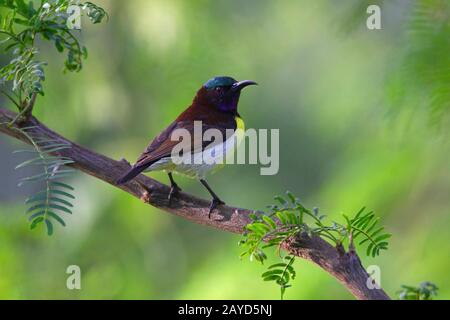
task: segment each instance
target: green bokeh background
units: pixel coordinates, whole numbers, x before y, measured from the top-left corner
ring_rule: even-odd
[[[450,13],[444,1],[384,1],[382,8],[382,30],[368,30],[365,25],[367,3],[359,1],[241,1],[111,0],[97,2],[109,12],[109,22],[94,26],[83,19],[81,38],[90,51],[82,73],[62,74],[63,58],[44,42],[41,46],[43,57],[49,57],[44,88],[46,95],[38,99],[34,114],[54,130],[87,147],[116,159],[125,158],[133,161],[152,138],[188,106],[199,86],[214,75],[229,75],[239,79],[254,79],[261,85],[244,90],[239,110],[248,128],[280,128],[280,170],[276,176],[261,176],[256,165],[229,166],[210,178],[210,184],[228,204],[263,210],[275,195],[290,189],[309,207],[317,206],[332,219],[340,219],[341,213],[354,214],[362,205],[373,209],[393,235],[389,250],[376,259],[363,257],[364,265],[378,265],[381,269],[381,284],[392,297],[402,284],[417,284],[427,279],[439,285],[439,298],[450,299],[450,190],[448,116],[448,102],[429,109],[435,78],[424,78],[423,68],[431,72],[438,66],[450,75],[448,22]],[[77,173],[72,180],[77,198],[73,216],[67,218],[68,227],[56,229],[55,235],[49,238],[41,228],[30,232],[24,213],[24,199],[29,191],[16,188],[17,179],[26,173],[13,171],[20,158],[11,153],[21,143],[0,135],[0,298],[123,299],[279,299],[279,288],[259,278],[265,267],[240,258],[239,236],[196,225],[149,206],[121,191],[82,173]],[[285,297],[289,299],[352,299],[351,295],[332,277],[311,263],[298,260],[295,264],[298,275]],[[428,31],[442,36],[419,38],[411,30],[411,18],[419,5],[428,5],[436,14],[432,25],[444,24],[444,28]],[[73,264],[80,266],[82,273],[82,290],[66,289],[66,267]],[[199,184],[189,179],[177,178],[183,190],[204,197],[208,196]],[[152,177],[167,183],[167,176],[153,172]],[[422,49],[424,57],[411,54],[414,48]]]

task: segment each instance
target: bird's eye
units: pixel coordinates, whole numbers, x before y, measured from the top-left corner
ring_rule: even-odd
[[[216,87],[215,90],[216,91],[218,92],[222,90],[221,89],[220,87]]]

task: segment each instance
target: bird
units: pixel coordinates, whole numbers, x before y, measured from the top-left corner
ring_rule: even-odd
[[[216,76],[205,82],[197,92],[190,106],[177,117],[170,125],[154,138],[139,157],[134,165],[117,180],[118,185],[125,184],[143,172],[158,171],[165,171],[168,175],[170,182],[169,202],[182,190],[174,180],[173,173],[181,174],[198,180],[207,190],[212,198],[209,208],[209,219],[214,209],[225,204],[207,183],[206,176],[214,172],[219,168],[223,167],[223,163],[200,161],[194,161],[199,157],[204,157],[209,155],[227,157],[235,151],[244,136],[245,125],[238,111],[238,103],[242,89],[251,85],[257,85],[256,81],[248,80],[238,81],[228,76]],[[194,130],[196,122],[200,120],[202,133],[209,129],[217,129],[225,136],[224,140],[203,141],[202,136],[196,137]],[[187,163],[174,160],[173,155],[174,148],[180,144],[187,146],[188,153],[179,153],[184,157],[195,160]],[[190,141],[179,141],[171,136],[180,129],[186,130],[192,137]]]

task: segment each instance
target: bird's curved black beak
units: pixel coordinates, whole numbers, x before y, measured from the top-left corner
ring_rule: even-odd
[[[254,81],[250,80],[242,80],[244,81],[240,81],[233,84],[231,90],[232,88],[232,91],[236,92],[241,90],[247,86],[252,85],[256,85],[258,84]]]

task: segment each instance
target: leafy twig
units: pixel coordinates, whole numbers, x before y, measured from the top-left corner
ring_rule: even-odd
[[[382,232],[385,228],[377,226],[379,219],[374,216],[373,212],[365,213],[365,207],[358,211],[353,218],[343,216],[348,224],[344,225],[335,222],[331,225],[327,225],[323,222],[326,216],[320,215],[318,209],[309,210],[291,193],[287,191],[287,200],[280,196],[274,197],[280,204],[268,206],[272,212],[268,215],[251,215],[253,222],[246,226],[244,236],[240,243],[245,249],[241,256],[247,255],[262,263],[268,258],[264,250],[273,246],[277,246],[278,252],[282,245],[304,232],[310,235],[317,235],[331,241],[341,253],[346,253],[342,243],[348,239],[350,252],[355,253],[354,240],[359,236],[364,237],[358,245],[368,242],[367,255],[376,256],[383,250],[387,249],[387,239],[392,235]],[[290,269],[293,261],[287,264],[280,263],[270,266],[268,271],[262,274],[265,281],[275,280],[280,286],[282,297],[290,280],[280,269],[270,270],[275,267],[285,266]],[[305,220],[305,216],[312,218],[313,226],[308,225]],[[262,245],[263,241],[267,244]]]
[[[16,169],[21,169],[25,167],[38,165],[43,167],[43,173],[23,178],[19,181],[19,186],[30,183],[42,182],[45,186],[44,189],[29,197],[25,203],[31,205],[27,211],[30,215],[29,219],[31,222],[30,228],[34,229],[39,223],[44,222],[46,226],[48,235],[53,235],[53,226],[51,218],[65,227],[64,219],[57,213],[58,211],[71,214],[72,212],[70,208],[73,206],[70,200],[75,198],[70,192],[74,190],[73,186],[57,181],[61,178],[66,177],[74,171],[70,169],[59,170],[61,166],[72,164],[73,160],[64,157],[52,156],[51,154],[71,147],[68,144],[41,136],[32,134],[35,127],[26,127],[22,128],[14,127],[14,129],[26,137],[35,150],[16,150],[15,153],[24,152],[31,153],[33,157],[16,166]]]

